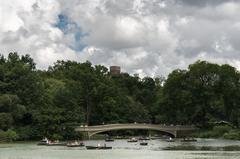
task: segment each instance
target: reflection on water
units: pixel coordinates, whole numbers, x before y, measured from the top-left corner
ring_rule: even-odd
[[[113,146],[113,150],[87,150],[83,147],[76,148],[72,148],[60,146],[53,147],[43,146],[37,146],[36,143],[12,144],[0,144],[0,159],[77,159],[75,158],[84,159],[184,159],[210,159],[214,158],[219,159],[240,159],[240,151],[231,151],[231,149],[227,149],[230,151],[219,151],[219,148],[230,147],[230,148],[240,146],[240,141],[223,140],[207,139],[205,140],[198,140],[198,142],[188,143],[184,143],[177,140],[176,142],[167,142],[160,140],[150,140],[148,146],[140,146],[139,143],[129,143],[125,140],[116,140],[113,142],[105,143],[109,146]],[[85,144],[88,145],[96,145],[99,143],[104,144],[104,141],[93,141],[86,141]],[[209,151],[203,151],[203,149],[198,149],[204,147]],[[212,151],[211,147],[212,148],[216,151]],[[189,149],[182,149],[187,148]]]
[[[208,146],[201,146],[185,145],[182,145],[178,146],[170,146],[162,149],[165,150],[191,150],[198,151],[196,150],[201,151],[240,151],[240,146],[235,145],[229,146],[218,147]]]

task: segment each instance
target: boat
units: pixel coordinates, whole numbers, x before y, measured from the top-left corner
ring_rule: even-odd
[[[175,140],[173,138],[169,137],[169,138],[165,140],[168,142],[175,142]]]
[[[182,142],[197,142],[197,139],[191,138],[182,138],[184,139],[180,141]]]
[[[82,142],[74,141],[76,142],[70,142],[65,145],[68,147],[82,147],[86,145]]]
[[[40,141],[39,142],[37,145],[46,145],[50,142],[49,141],[46,137],[44,138]]]
[[[135,138],[131,138],[131,139],[126,142],[137,142],[139,141]]]
[[[126,137],[124,136],[117,136],[114,138],[119,139],[126,139]]]
[[[139,137],[138,141],[139,140],[150,140],[150,138],[148,137]]]
[[[141,142],[140,145],[143,146],[147,146],[149,144],[146,142]]]
[[[108,149],[112,149],[112,147],[108,146],[105,145],[107,144],[102,145],[98,144],[97,146],[86,146],[86,149],[91,150],[101,150]]]
[[[64,142],[50,142],[52,143],[48,143],[47,146],[66,146],[66,143]]]
[[[47,146],[66,146],[66,143],[64,142],[59,142],[58,140],[52,141],[49,140]]]
[[[108,138],[104,140],[106,141],[104,142],[114,142],[114,139]]]

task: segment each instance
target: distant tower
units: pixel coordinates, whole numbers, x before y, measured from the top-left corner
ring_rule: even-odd
[[[110,66],[110,74],[113,75],[120,75],[121,70],[120,66]]]
[[[136,73],[132,76],[139,78],[139,74],[137,73]]]

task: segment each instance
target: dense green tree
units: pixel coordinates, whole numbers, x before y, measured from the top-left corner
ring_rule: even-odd
[[[45,136],[56,139],[72,139],[80,137],[74,130],[74,126],[85,124],[91,125],[119,123],[132,123],[136,122],[141,123],[174,124],[194,124],[200,127],[208,127],[212,123],[224,120],[228,122],[235,127],[240,127],[240,73],[233,67],[229,65],[222,65],[214,64],[204,61],[198,61],[192,64],[185,70],[178,69],[171,72],[166,80],[162,77],[153,78],[149,77],[140,78],[126,73],[122,73],[117,76],[112,76],[106,67],[99,65],[94,66],[89,61],[82,63],[71,61],[58,61],[47,70],[37,70],[33,59],[28,55],[20,55],[16,53],[9,53],[8,57],[0,56],[0,128],[3,135],[9,134],[20,139],[33,139]]]
[[[172,123],[177,121],[184,123],[191,123],[196,124],[203,127],[207,126],[210,122],[219,121],[223,120],[233,122],[238,127],[238,119],[235,111],[238,111],[239,107],[239,94],[235,92],[239,92],[239,73],[232,67],[228,65],[222,65],[212,64],[205,61],[198,61],[190,66],[188,70],[176,70],[169,74],[163,89],[163,97],[160,103],[164,106],[160,107],[162,113],[166,112],[166,115],[162,115],[161,118],[168,122],[170,121]],[[171,119],[167,118],[171,116]]]
[[[13,118],[11,114],[9,113],[0,113],[0,129],[5,130],[6,130],[10,129],[13,123]]]

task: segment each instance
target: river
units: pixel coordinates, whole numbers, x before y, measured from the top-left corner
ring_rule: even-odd
[[[215,148],[233,146],[240,146],[240,141],[225,140],[213,139],[198,139],[198,142],[190,143],[183,143],[178,140],[175,142],[168,142],[161,140],[152,140],[148,142],[148,146],[140,146],[139,143],[129,143],[125,140],[116,140],[111,143],[107,142],[107,146],[111,146],[114,148],[111,150],[86,150],[84,147],[80,148],[72,148],[61,146],[37,146],[35,142],[27,143],[20,143],[4,144],[0,144],[0,159],[216,159],[240,159],[240,151],[234,151],[230,150],[226,151],[210,150],[205,151],[199,150],[165,150],[166,148],[177,147],[210,147]],[[100,140],[92,140],[88,141],[84,141],[86,145],[96,145],[99,143],[104,144],[105,142]]]

